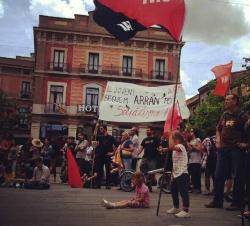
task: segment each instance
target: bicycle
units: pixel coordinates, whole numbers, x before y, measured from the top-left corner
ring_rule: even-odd
[[[151,178],[145,175],[149,175],[162,174],[158,180],[157,183],[159,188],[160,187],[162,183],[162,188],[165,193],[170,193],[171,176],[171,172],[165,172],[165,174],[163,176],[164,169],[162,168],[154,170],[150,171],[149,171],[144,175],[145,179],[145,183],[150,187],[152,186],[152,183]],[[132,179],[134,174],[135,174],[135,171],[131,170],[122,170],[120,176],[120,189],[126,192],[130,192],[134,190],[135,188],[132,183]]]

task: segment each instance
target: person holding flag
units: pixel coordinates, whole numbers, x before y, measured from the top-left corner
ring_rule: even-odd
[[[169,149],[174,153],[172,154],[173,164],[172,177],[173,177],[171,185],[171,191],[173,202],[173,208],[172,208],[166,212],[169,214],[175,214],[176,217],[181,218],[188,218],[190,217],[189,208],[190,203],[189,202],[189,193],[188,191],[189,187],[188,164],[188,159],[185,140],[184,139],[180,132],[176,131],[175,132],[171,132],[169,138]],[[179,209],[179,200],[178,193],[180,193],[183,203],[182,210]]]

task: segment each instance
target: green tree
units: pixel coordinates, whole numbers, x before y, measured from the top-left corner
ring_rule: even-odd
[[[244,86],[246,87],[250,87],[250,72],[249,70],[249,75],[244,77],[245,78],[237,78],[233,83],[231,87],[233,88],[231,89],[236,89],[237,93],[237,94],[240,98],[240,105],[244,111],[250,111],[250,96],[248,92],[248,95],[243,95],[242,91],[242,87]]]
[[[197,108],[194,114],[190,119],[189,122],[189,126],[192,127],[197,128],[200,132],[200,137],[204,138],[208,129],[212,129],[211,128],[215,130],[217,123],[222,113],[224,104],[224,98],[213,95],[211,91],[214,89],[215,85],[215,80],[208,82],[208,84],[209,90],[208,95],[203,103],[200,104]],[[236,90],[238,95],[240,99],[240,105],[243,111],[250,111],[250,99],[249,94],[243,96],[242,93],[242,88],[241,90],[242,85],[250,87],[250,76],[247,76],[243,78],[236,79],[231,86],[231,90]]]
[[[223,102],[224,104],[223,98],[216,96],[212,95],[214,94],[209,93],[205,101],[202,103],[200,105],[196,110],[194,115],[191,117],[190,122],[191,126],[198,129],[200,133],[200,137],[205,137],[207,130],[212,128],[215,132],[215,128],[218,121],[222,112],[223,106]]]

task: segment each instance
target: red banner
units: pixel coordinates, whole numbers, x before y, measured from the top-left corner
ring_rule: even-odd
[[[210,70],[214,73],[214,74],[216,78],[216,86],[214,91],[213,94],[219,96],[224,96],[226,95],[230,85],[231,74],[232,66],[233,62],[231,61],[229,64],[221,65],[215,67]]]
[[[158,25],[163,27],[169,31],[169,32],[176,41],[179,41],[184,24],[185,16],[185,0],[95,0],[102,4],[114,11],[118,13],[122,13],[127,17],[135,20],[139,23],[147,28],[154,25]]]
[[[81,188],[83,187],[83,183],[81,179],[80,172],[78,166],[72,153],[71,150],[68,149],[67,152],[68,170],[68,184],[73,188]]]
[[[164,134],[167,138],[169,133],[171,131],[172,131],[176,130],[178,127],[180,123],[182,118],[181,117],[180,113],[178,109],[178,104],[175,104],[174,110],[173,112],[173,107],[169,108],[167,116],[164,127]],[[171,129],[172,113],[173,115],[173,122],[172,127]]]

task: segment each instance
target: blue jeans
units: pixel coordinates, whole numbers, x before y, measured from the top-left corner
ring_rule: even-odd
[[[236,147],[225,147],[227,148],[222,148],[218,150],[217,161],[215,176],[215,182],[214,189],[215,193],[214,200],[213,200],[215,204],[219,206],[223,206],[223,202],[224,188],[225,182],[231,175],[232,174],[234,179],[233,196],[233,204],[239,206],[241,206],[243,202],[244,180],[244,163],[243,165],[245,153],[241,150]]]
[[[132,158],[126,158],[128,159],[123,158],[122,160],[124,165],[124,168],[129,170],[132,169]]]

